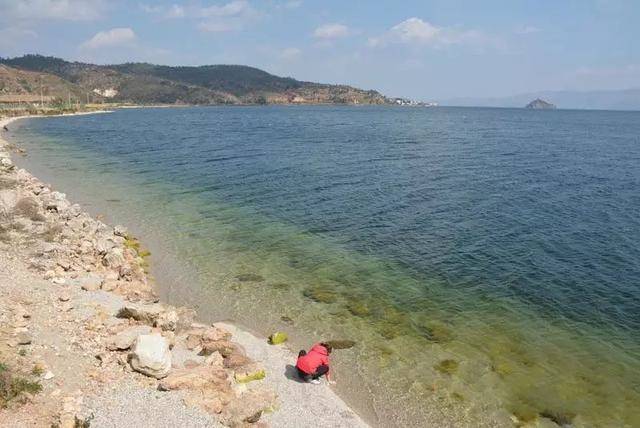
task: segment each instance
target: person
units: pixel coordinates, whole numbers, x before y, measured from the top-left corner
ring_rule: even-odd
[[[3,127],[4,131],[9,131],[8,127],[5,125]]]
[[[330,376],[329,367],[329,356],[332,351],[331,345],[324,343],[317,343],[307,352],[302,349],[299,353],[296,365],[299,377],[305,381],[315,384],[320,384],[320,378],[324,375],[329,383],[333,383]]]

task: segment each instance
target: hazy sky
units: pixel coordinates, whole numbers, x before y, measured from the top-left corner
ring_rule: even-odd
[[[640,87],[640,0],[497,0],[349,1],[315,0],[132,1],[106,0],[0,0],[0,57],[36,53],[58,56],[66,59],[102,63],[133,61],[192,65],[230,63],[256,66],[273,73],[305,80],[347,84],[376,89],[387,95],[427,100],[463,96],[499,96],[546,89],[615,89]]]

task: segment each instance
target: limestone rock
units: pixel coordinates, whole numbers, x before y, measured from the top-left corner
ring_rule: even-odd
[[[148,326],[135,326],[117,334],[110,339],[107,345],[107,349],[112,350],[125,350],[130,348],[134,343],[139,335],[145,335],[151,333],[151,328]]]
[[[159,389],[164,391],[189,389],[190,390],[210,390],[222,393],[230,393],[232,389],[228,377],[228,375],[224,369],[204,365],[189,369],[176,369],[159,383]]]
[[[198,355],[203,355],[208,356],[215,352],[219,352],[223,357],[227,357],[231,355],[239,350],[239,345],[225,340],[220,341],[203,343],[202,348]]]
[[[124,265],[126,261],[125,262],[124,254],[122,249],[117,247],[109,250],[106,254],[103,259],[103,265],[110,268],[118,269]]]
[[[241,395],[238,399],[231,402],[223,412],[223,416],[222,420],[225,425],[232,427],[241,427],[258,422],[264,412],[274,409],[277,403],[277,395],[273,392],[265,389],[249,390]]]
[[[234,352],[226,358],[225,357],[223,363],[224,367],[234,369],[250,364],[253,361],[249,357],[239,352]],[[216,355],[217,353],[211,354]]]
[[[132,353],[130,355],[130,365],[134,370],[149,376],[159,379],[166,377],[169,373],[171,368],[171,354],[167,340],[162,336],[155,334],[139,335],[136,339]]]
[[[164,311],[164,306],[161,304],[141,305],[131,304],[120,309],[117,314],[117,318],[131,318],[149,325],[154,326],[157,320]]]
[[[70,285],[74,286],[78,286],[84,290],[89,291],[95,291],[99,290],[103,282],[104,281],[102,277],[98,275],[94,274],[74,279],[69,281]]]
[[[116,225],[113,231],[114,235],[121,237],[127,237],[128,233],[127,229],[124,226],[120,225]]]

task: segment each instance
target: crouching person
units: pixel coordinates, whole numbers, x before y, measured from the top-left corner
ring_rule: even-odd
[[[296,366],[299,377],[305,381],[315,384],[320,384],[320,378],[324,375],[329,383],[333,383],[330,376],[329,369],[329,356],[332,352],[332,348],[329,344],[323,343],[318,343],[311,348],[308,352],[301,350],[298,356]]]

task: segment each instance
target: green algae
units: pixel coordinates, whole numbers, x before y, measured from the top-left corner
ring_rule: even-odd
[[[289,290],[291,287],[291,285],[287,283],[281,282],[277,282],[275,283],[268,283],[269,286],[277,290]]]
[[[338,300],[338,294],[334,291],[321,286],[316,286],[307,288],[303,291],[303,295],[309,299],[319,303],[323,303],[327,304],[334,303]]]
[[[265,378],[266,374],[265,370],[259,370],[249,373],[234,373],[234,377],[237,383],[248,383],[254,381],[261,380]]]
[[[433,367],[438,371],[443,374],[452,375],[456,373],[459,367],[459,363],[452,359],[445,359]]]
[[[453,332],[450,328],[443,324],[439,322],[434,321],[430,321],[425,323],[418,323],[414,324],[414,328],[418,334],[426,339],[431,342],[438,343],[446,343],[452,341],[454,336]]]
[[[264,282],[265,278],[260,275],[253,273],[247,273],[245,274],[240,274],[235,277],[238,281],[243,282]]]
[[[455,391],[451,393],[451,397],[455,400],[459,402],[463,402],[465,399],[465,397],[460,393]]]
[[[276,332],[269,336],[268,341],[271,345],[278,345],[283,343],[287,341],[288,340],[288,336],[286,333],[282,332]]]
[[[549,419],[558,425],[562,427],[566,426],[571,425],[573,421],[576,416],[576,414],[572,412],[552,410],[545,410],[540,412],[540,416]]]

